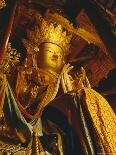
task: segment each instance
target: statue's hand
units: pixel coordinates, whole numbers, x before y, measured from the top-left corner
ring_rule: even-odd
[[[65,64],[62,70],[62,73],[67,73],[68,74],[73,68],[74,67],[69,64]]]
[[[84,86],[84,82],[86,79],[86,73],[83,67],[82,66],[79,72],[77,72],[75,81],[74,82],[74,90],[77,91],[83,88]]]
[[[63,68],[61,75],[61,81],[64,92],[65,93],[69,92],[73,90],[73,84],[72,86],[73,81],[72,77],[68,74],[72,69],[74,67],[69,65],[71,64],[66,64]]]
[[[82,67],[81,67],[80,71],[77,73],[76,78],[74,82],[74,89],[76,92],[80,90],[84,87],[92,88],[91,87],[91,86],[88,79],[86,75],[85,69]]]
[[[79,75],[77,76],[81,78],[79,79],[83,82],[86,78],[86,73],[84,68],[82,66],[79,73],[76,73]]]

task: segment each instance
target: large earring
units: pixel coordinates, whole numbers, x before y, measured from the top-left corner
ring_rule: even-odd
[[[36,60],[37,56],[37,53],[36,53],[32,55],[33,66],[35,69],[39,69],[38,68]]]
[[[38,53],[39,52],[39,48],[40,47],[36,46],[34,48],[35,53]]]
[[[32,56],[33,64],[34,68],[38,69],[36,68],[38,68],[37,65],[36,58],[37,60],[37,55],[39,51],[39,47],[37,46],[35,46],[34,49],[34,54]]]

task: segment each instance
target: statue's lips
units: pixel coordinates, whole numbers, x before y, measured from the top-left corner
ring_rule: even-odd
[[[50,59],[53,61],[58,61],[58,58],[54,58]]]

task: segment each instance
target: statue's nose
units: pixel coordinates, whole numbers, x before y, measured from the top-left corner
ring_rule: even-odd
[[[53,57],[54,59],[58,59],[58,55],[55,55],[54,53]]]

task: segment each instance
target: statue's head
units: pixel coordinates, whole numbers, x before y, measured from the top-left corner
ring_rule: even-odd
[[[61,70],[63,66],[64,60],[64,53],[61,47],[56,44],[52,43],[44,43],[40,45],[39,48],[39,52],[37,56],[37,64],[39,68],[42,68],[46,70],[53,71],[59,73],[60,73]]]
[[[59,74],[64,64],[64,56],[68,53],[70,45],[71,37],[72,39],[72,34],[63,27],[61,23],[60,25],[59,22],[51,21],[52,17],[48,18],[50,19],[42,18],[41,19],[39,23],[38,21],[38,25],[36,25],[34,29],[27,32],[28,38],[28,40],[23,40],[24,44],[26,47],[28,52],[31,53],[36,53],[36,58],[37,66],[40,68],[47,70],[53,71]],[[62,18],[62,22],[64,22],[64,25],[70,25],[69,21],[62,17]],[[59,15],[55,14],[57,17],[54,19],[61,18]]]

